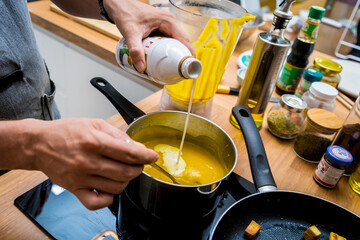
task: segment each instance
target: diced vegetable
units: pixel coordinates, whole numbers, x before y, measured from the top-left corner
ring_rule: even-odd
[[[329,240],[345,240],[347,239],[333,232],[331,232],[329,238]]]
[[[255,238],[256,235],[260,232],[261,226],[253,220],[252,220],[250,224],[249,224],[245,230],[245,235],[251,239]]]
[[[318,228],[314,225],[310,227],[304,232],[303,237],[306,240],[315,240],[319,238],[321,234],[321,233]]]

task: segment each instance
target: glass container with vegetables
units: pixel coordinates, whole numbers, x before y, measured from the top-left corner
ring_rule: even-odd
[[[320,161],[328,146],[330,146],[335,136],[338,131],[342,126],[342,120],[337,116],[333,113],[323,109],[313,108],[307,111],[307,116],[303,126],[295,140],[294,146],[294,150],[297,156],[304,160],[316,163]]]
[[[307,106],[305,102],[300,98],[296,96],[289,94],[285,94],[281,96],[280,102],[274,105],[270,110],[267,118],[268,130],[274,135],[282,139],[291,139],[295,138],[298,134],[304,122],[304,115],[303,111]]]

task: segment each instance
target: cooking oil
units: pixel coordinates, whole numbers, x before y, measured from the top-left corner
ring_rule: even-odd
[[[353,172],[349,179],[349,182],[350,186],[354,192],[355,192],[360,195],[360,164],[358,168],[357,168],[355,172]]]
[[[193,99],[193,95],[195,87],[196,80],[194,79],[192,88],[191,93],[190,102],[189,102],[187,114],[185,122],[184,127],[182,138],[179,149],[177,160],[176,164],[178,165],[180,160],[183,147],[188,126],[189,117],[191,110]]]
[[[292,13],[289,11],[291,4],[296,0],[290,0],[288,1],[283,1],[279,8],[275,10],[272,26],[270,32],[264,32],[259,34],[255,43],[252,54],[246,74],[236,105],[248,107],[256,123],[258,129],[261,129],[263,123],[265,110],[270,99],[281,70],[285,62],[287,53],[291,45],[290,41],[283,36],[288,23],[292,17]],[[232,114],[229,121],[236,127],[240,128]]]

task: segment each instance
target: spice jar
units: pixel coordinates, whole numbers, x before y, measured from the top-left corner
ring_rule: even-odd
[[[323,77],[321,81],[327,83],[336,88],[340,82],[341,78],[340,74],[342,70],[343,69],[341,65],[329,59],[323,58],[316,58],[313,63],[313,65],[309,68],[313,68],[323,73]]]
[[[360,95],[351,109],[349,114],[345,120],[342,128],[334,140],[333,144],[340,146],[346,149],[351,153],[353,157],[353,161],[346,169],[344,175],[351,175],[360,164]]]
[[[324,109],[329,111],[333,111],[335,107],[335,102],[338,91],[337,89],[325,83],[321,82],[315,82],[311,84],[309,91],[305,92],[302,97],[302,98],[307,104],[307,108],[319,108]]]
[[[295,95],[299,97],[303,97],[302,96],[305,92],[309,90],[310,87],[313,82],[317,82],[321,80],[323,78],[323,74],[319,71],[315,69],[309,68],[307,69],[306,69],[301,80],[300,79],[300,83],[296,90]]]
[[[342,120],[333,113],[323,109],[314,108],[307,111],[307,116],[305,119],[304,124],[298,135],[295,140],[294,146],[294,150],[297,156],[304,160],[315,163],[320,161],[327,148],[332,142],[336,134],[342,125]]]
[[[285,139],[291,139],[295,138],[298,134],[303,124],[304,120],[304,116],[303,112],[306,107],[306,103],[300,98],[290,94],[285,94],[281,96],[280,102],[274,105],[269,111],[267,119],[268,129],[272,134],[280,138]]]
[[[353,158],[350,152],[343,148],[335,145],[330,145],[327,149],[321,160],[318,165],[313,176],[314,180],[319,184],[327,188],[334,188],[337,184],[344,172],[346,167],[352,162]]]

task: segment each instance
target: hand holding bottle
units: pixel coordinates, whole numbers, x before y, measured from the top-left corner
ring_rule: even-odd
[[[131,57],[136,67],[139,72],[144,72],[146,68],[145,52],[141,41],[155,31],[159,31],[164,35],[178,40],[182,43],[189,49],[194,57],[195,53],[189,40],[172,14],[166,11],[152,7],[139,1],[119,0],[108,0],[104,1],[104,5],[110,17],[116,24],[121,33],[128,43],[129,51]]]

